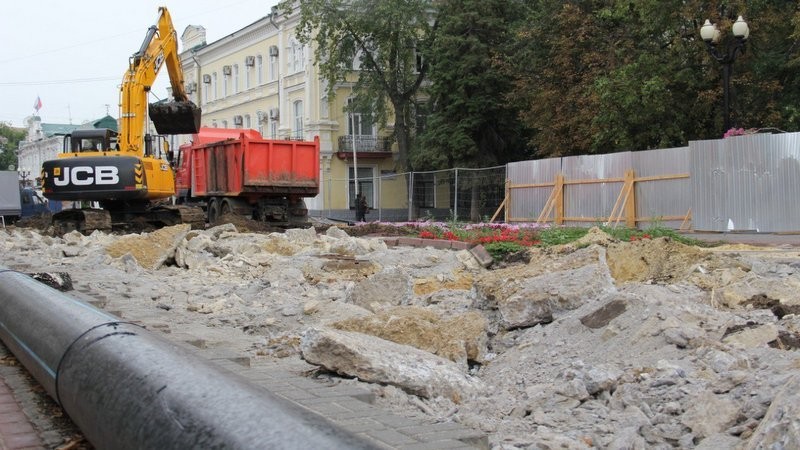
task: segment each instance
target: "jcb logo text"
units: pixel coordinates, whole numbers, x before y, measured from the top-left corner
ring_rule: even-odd
[[[98,166],[94,167],[88,166],[78,166],[74,167],[64,167],[62,177],[57,177],[58,171],[54,171],[54,184],[57,186],[66,186],[70,184],[78,186],[93,185],[113,185],[119,183],[118,168],[113,166]]]

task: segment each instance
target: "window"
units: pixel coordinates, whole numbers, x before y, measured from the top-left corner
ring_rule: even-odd
[[[264,80],[263,79],[263,59],[261,55],[256,56],[256,65],[257,81],[258,85],[259,85],[263,84]]]
[[[276,120],[271,120],[269,125],[270,133],[270,137],[273,139],[277,139],[278,135],[278,121]]]
[[[264,132],[264,126],[262,121],[258,121],[258,130],[259,134],[263,137],[265,137]]]
[[[354,70],[360,70],[361,68],[361,63],[363,55],[363,51],[360,49],[358,49],[355,54],[352,63],[351,68]]]
[[[368,206],[371,210],[374,206],[374,194],[373,171],[373,167],[363,167],[359,166],[357,179],[360,193],[364,194],[367,200]],[[355,209],[355,202],[356,196],[355,192],[354,167],[350,166],[348,169],[349,191],[349,206],[351,209]]]
[[[214,72],[212,76],[212,83],[213,99],[216,100],[218,99],[218,77],[216,72]]]
[[[244,128],[249,129],[251,128],[251,117],[249,114],[244,116]]]
[[[208,103],[210,99],[210,96],[209,96],[211,89],[209,85],[204,83],[202,86],[204,99],[204,103]]]
[[[356,151],[370,151],[376,148],[377,143],[376,139],[377,129],[372,116],[370,112],[364,112],[352,111],[348,113],[348,122],[347,126],[349,141],[354,142]],[[348,98],[348,106],[352,106],[354,99]]]
[[[278,65],[279,57],[277,53],[277,48],[275,47],[276,51],[271,53],[269,57],[269,80],[272,81],[276,80],[278,76]]]
[[[303,130],[304,126],[303,121],[303,102],[300,100],[298,100],[293,103],[294,130],[294,137],[301,139],[303,136]]]
[[[348,130],[348,134],[358,136],[375,136],[376,131],[371,113],[369,112],[351,112],[349,113]],[[353,106],[353,98],[348,98],[348,106]]]
[[[304,70],[304,47],[301,43],[294,39],[292,39],[290,45],[287,64],[289,68],[289,73],[295,73]]]
[[[222,123],[222,128],[228,128],[228,122],[225,120],[223,120]]]
[[[232,75],[233,77],[233,94],[237,94],[239,91],[239,66],[240,65],[237,64],[233,65]]]
[[[223,89],[222,97],[224,98],[228,96],[228,87],[230,76],[228,75],[223,74],[223,81],[222,85]]]

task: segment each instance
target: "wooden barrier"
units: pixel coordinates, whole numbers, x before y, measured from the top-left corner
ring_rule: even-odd
[[[538,224],[552,223],[556,225],[562,225],[566,222],[584,222],[603,223],[608,226],[617,226],[624,216],[625,226],[635,228],[639,222],[668,221],[682,220],[681,229],[686,225],[691,223],[691,207],[686,214],[676,215],[664,215],[649,217],[636,217],[636,183],[681,179],[688,179],[690,174],[675,174],[641,177],[636,177],[634,169],[630,169],[625,172],[624,177],[566,180],[563,174],[557,172],[552,183],[513,184],[506,180],[505,197],[491,219],[491,223],[496,219],[501,210],[505,210],[505,223],[524,222],[533,222],[533,217],[511,217],[511,203],[513,189],[552,188],[541,212],[534,221]],[[565,207],[564,202],[564,190],[571,185],[594,184],[601,183],[622,183],[619,194],[613,208],[607,216],[599,217],[570,217],[564,216]]]

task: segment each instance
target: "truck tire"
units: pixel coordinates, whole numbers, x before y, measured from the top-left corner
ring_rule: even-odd
[[[208,223],[212,224],[217,221],[220,216],[220,203],[218,198],[214,197],[209,200],[207,208]]]
[[[302,198],[288,199],[287,211],[288,225],[294,227],[306,227],[310,225],[306,204]]]
[[[235,210],[231,200],[227,198],[221,200],[220,205],[220,215],[223,216],[233,214],[235,213]]]

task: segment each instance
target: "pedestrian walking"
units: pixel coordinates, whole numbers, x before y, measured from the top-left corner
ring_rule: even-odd
[[[356,221],[361,222],[366,222],[366,214],[369,210],[366,198],[362,193],[359,193],[357,197],[356,204]]]

